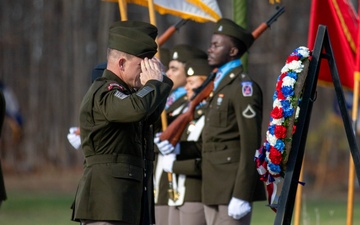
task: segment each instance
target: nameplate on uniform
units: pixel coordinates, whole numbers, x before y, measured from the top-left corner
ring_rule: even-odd
[[[114,95],[116,97],[120,99],[124,99],[129,96],[117,90]]]
[[[144,87],[140,90],[140,91],[135,94],[140,97],[141,97],[141,98],[145,96],[149,93],[154,90],[152,87],[146,86]]]

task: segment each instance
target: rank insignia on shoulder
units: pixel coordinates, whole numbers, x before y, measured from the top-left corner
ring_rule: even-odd
[[[144,86],[141,90],[136,93],[137,96],[141,97],[141,98],[145,96],[149,93],[154,90],[153,88],[148,86]]]
[[[241,82],[242,88],[242,93],[244,97],[249,97],[253,95],[253,89],[252,82],[248,81],[244,82]]]
[[[111,83],[110,83],[107,88],[109,91],[113,89],[113,88],[117,88],[121,90],[125,90],[124,89],[122,86],[115,82]]]
[[[251,119],[249,118],[254,118],[256,116],[256,112],[255,111],[251,106],[252,105],[248,105],[245,109],[244,111],[243,109],[242,115],[246,118]]]
[[[116,91],[114,95],[116,97],[120,99],[124,99],[129,96],[117,90]]]

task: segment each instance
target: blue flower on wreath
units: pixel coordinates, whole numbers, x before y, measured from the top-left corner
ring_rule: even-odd
[[[296,80],[297,80],[298,76],[297,73],[293,72],[294,71],[290,71],[287,73],[287,77],[288,76]]]
[[[283,113],[285,118],[287,118],[291,116],[292,116],[292,115],[294,111],[294,109],[292,108],[286,108],[288,109],[284,109]]]
[[[266,142],[264,146],[266,151],[270,151],[270,147],[271,147],[269,142]]]
[[[278,91],[275,91],[273,97],[273,101],[275,101],[276,100],[278,95]]]
[[[293,114],[294,110],[291,106],[292,106],[290,101],[288,100],[282,100],[281,103],[283,109],[283,113],[285,118],[289,117]]]
[[[270,125],[268,128],[269,133],[272,135],[276,134],[275,133],[275,125]]]
[[[298,52],[303,49],[301,48],[297,48],[289,55],[295,56],[297,56],[301,59],[304,57]]]
[[[282,140],[278,139],[276,142],[276,143],[274,147],[282,153],[283,152],[285,148],[285,144]]]
[[[290,86],[283,86],[281,89],[281,90],[285,97],[292,97],[294,94],[294,89]]]
[[[272,172],[273,171],[275,173],[280,173],[281,171],[281,167],[278,165],[271,163],[269,163],[268,166]]]

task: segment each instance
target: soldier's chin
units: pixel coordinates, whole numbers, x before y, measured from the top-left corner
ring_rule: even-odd
[[[212,59],[208,59],[208,64],[211,66],[216,66],[216,61],[215,63]]]

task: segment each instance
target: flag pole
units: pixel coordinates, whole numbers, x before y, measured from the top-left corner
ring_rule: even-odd
[[[119,8],[121,19],[121,21],[126,21],[128,19],[127,16],[127,5],[126,0],[118,0]]]
[[[169,185],[169,191],[168,189],[169,196],[172,200],[176,200],[177,199],[177,195],[175,190],[173,188],[173,178],[172,180],[173,174],[169,172],[167,173]],[[148,4],[149,14],[150,23],[156,26],[155,9],[153,0],[148,0]],[[161,114],[162,130],[164,131],[167,127],[168,123],[167,122],[166,112],[164,109],[163,112]],[[158,50],[157,57],[160,58],[159,52]]]
[[[155,11],[154,4],[153,0],[148,0],[148,5],[149,15],[150,23],[155,26],[156,26],[156,22]],[[165,110],[164,110],[161,115],[162,129],[163,130],[165,130],[167,127],[167,121],[166,114]],[[158,48],[157,57],[160,58],[160,55],[159,50]]]
[[[358,28],[357,44],[356,53],[355,69],[354,74],[354,83],[353,98],[352,117],[353,127],[353,131],[356,137],[356,126],[358,118],[358,110],[359,92],[360,70],[360,28]],[[349,160],[349,166],[348,189],[347,212],[347,221],[346,225],[352,225],[353,223],[353,214],[354,196],[355,174],[355,168],[352,156],[350,153]],[[360,9],[360,4],[358,7],[359,11]]]
[[[347,212],[347,221],[346,225],[352,225],[353,223],[353,214],[354,196],[355,174],[355,168],[352,156],[350,153],[349,160],[349,170],[348,187],[348,191]],[[353,124],[353,128],[356,135],[356,127],[358,111],[358,101],[359,95],[358,97],[359,87],[360,73],[358,68],[360,58],[359,47],[358,45],[357,52],[357,63],[356,70],[354,73],[354,84],[353,99],[352,116]],[[360,38],[358,38],[358,43],[359,41]],[[360,30],[359,28],[359,32],[360,34]],[[360,37],[360,36],[359,34],[358,37]]]
[[[302,200],[302,192],[303,186],[299,184],[298,185],[295,202],[294,222],[294,225],[300,225],[301,212]],[[304,162],[305,160],[303,159],[302,167],[300,171],[300,173],[299,180],[302,181],[303,179]]]

